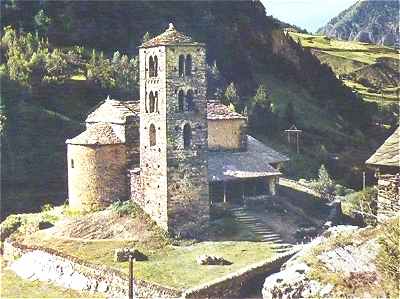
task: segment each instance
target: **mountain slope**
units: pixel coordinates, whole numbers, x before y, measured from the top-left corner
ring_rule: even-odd
[[[387,1],[359,0],[353,5],[341,13],[333,19],[325,26],[318,30],[318,34],[326,35],[332,37],[344,40],[353,40],[370,43],[395,47],[400,47],[399,26],[399,2],[391,0]]]

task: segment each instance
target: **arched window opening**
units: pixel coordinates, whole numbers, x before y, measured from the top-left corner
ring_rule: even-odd
[[[191,128],[189,124],[185,124],[183,131],[184,147],[184,149],[189,149],[191,147],[192,137],[192,132]]]
[[[188,90],[187,93],[186,98],[187,106],[187,110],[189,111],[193,111],[194,109],[193,92],[192,90]]]
[[[191,76],[192,72],[192,59],[191,55],[187,55],[186,57],[185,66],[185,75],[187,76]]]
[[[158,57],[156,56],[154,56],[154,77],[157,77],[158,75]]]
[[[154,61],[152,56],[150,56],[149,61],[149,77],[153,77],[154,75]]]
[[[148,113],[148,94],[146,91],[145,96],[145,112]]]
[[[158,100],[158,93],[156,90],[155,95],[155,110],[158,114],[159,111]]]
[[[179,70],[179,76],[182,77],[184,76],[184,67],[185,59],[184,55],[180,55],[179,58],[178,68]]]
[[[149,102],[150,106],[149,104],[150,108],[149,106],[149,112],[152,113],[155,111],[155,98],[153,92],[150,92],[149,97]]]
[[[184,94],[183,90],[180,90],[178,94],[178,110],[179,112],[183,112],[184,110]]]
[[[156,144],[156,129],[154,125],[155,124],[151,124],[149,130],[149,136],[150,146],[155,146]]]

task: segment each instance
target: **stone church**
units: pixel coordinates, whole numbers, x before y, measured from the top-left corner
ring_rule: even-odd
[[[72,208],[80,210],[93,210],[106,207],[115,201],[129,198],[138,204],[162,228],[175,234],[191,234],[207,225],[210,205],[228,201],[240,203],[255,196],[276,194],[275,186],[280,174],[279,165],[289,159],[247,134],[247,118],[230,110],[219,102],[207,99],[206,56],[205,45],[179,32],[171,24],[165,32],[141,45],[139,49],[140,73],[140,101],[122,101],[107,99],[92,110],[86,118],[86,130],[74,138],[67,140],[69,204]]]

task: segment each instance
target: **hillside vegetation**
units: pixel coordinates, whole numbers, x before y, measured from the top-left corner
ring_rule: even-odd
[[[340,13],[337,17],[333,18],[327,25],[318,30],[318,34],[322,34],[344,40],[365,42],[388,46],[400,47],[399,22],[399,2],[395,0],[376,1],[372,0],[359,0],[349,8]]]
[[[89,109],[108,97],[123,99],[138,99],[137,48],[143,41],[164,31],[170,22],[174,22],[177,29],[206,44],[209,81],[209,96],[221,99],[224,103],[233,105],[238,112],[248,111],[252,133],[280,144],[286,140],[281,132],[296,121],[304,130],[304,153],[313,164],[306,167],[312,175],[328,157],[326,153],[335,153],[357,147],[365,153],[356,161],[342,161],[346,170],[351,172],[354,165],[360,165],[389,132],[377,132],[377,138],[371,138],[369,130],[376,107],[364,102],[338,80],[332,71],[314,56],[280,31],[277,22],[266,15],[264,7],[257,1],[163,1],[90,1],[78,2],[44,1],[40,2],[16,1],[1,1],[2,32],[1,53],[2,57],[1,74],[2,83],[1,102],[3,135],[2,162],[3,206],[15,208],[21,184],[43,190],[43,194],[26,196],[31,205],[21,204],[25,209],[38,208],[46,201],[55,201],[51,198],[53,182],[61,185],[54,188],[62,194],[66,194],[66,162],[65,139],[73,137],[83,130],[82,123]],[[319,155],[322,146],[324,154]]]
[[[289,32],[290,36],[304,47],[310,49],[315,56],[323,63],[326,63],[344,83],[358,93],[364,100],[377,102],[380,105],[389,105],[398,103],[399,84],[400,79],[398,70],[400,66],[400,52],[392,48],[359,42],[335,40],[325,36],[318,36],[294,32]]]

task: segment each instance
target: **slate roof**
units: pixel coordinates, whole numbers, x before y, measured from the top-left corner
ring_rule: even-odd
[[[252,137],[248,135],[248,147],[246,152],[217,152],[209,151],[208,156],[208,179],[210,182],[234,180],[239,179],[272,176],[280,175],[280,172],[270,165],[270,163],[277,163],[290,160],[287,157],[279,153]]]
[[[123,101],[113,100],[108,98],[99,104],[94,108],[89,113],[86,119],[86,123],[105,122],[118,124],[122,124],[126,123],[127,117],[135,117],[139,118],[140,112],[140,108],[139,101]]]
[[[207,104],[207,119],[210,120],[234,119],[247,119],[246,117],[240,114],[230,110],[228,106],[225,105],[215,101],[209,101]]]
[[[95,123],[87,128],[86,130],[77,136],[71,139],[67,139],[66,142],[67,144],[84,145],[101,145],[120,144],[125,143],[125,139],[123,136],[119,136],[112,127],[112,125],[108,123]]]
[[[400,167],[400,127],[398,127],[394,133],[380,146],[377,150],[366,162],[368,164],[381,166],[385,166]]]
[[[204,44],[193,41],[192,37],[187,36],[180,32],[175,29],[174,25],[171,22],[168,29],[163,33],[155,37],[144,43],[139,47],[141,48],[145,48],[158,46],[165,45],[175,45],[180,44],[180,45],[184,44],[191,45],[204,45]]]

